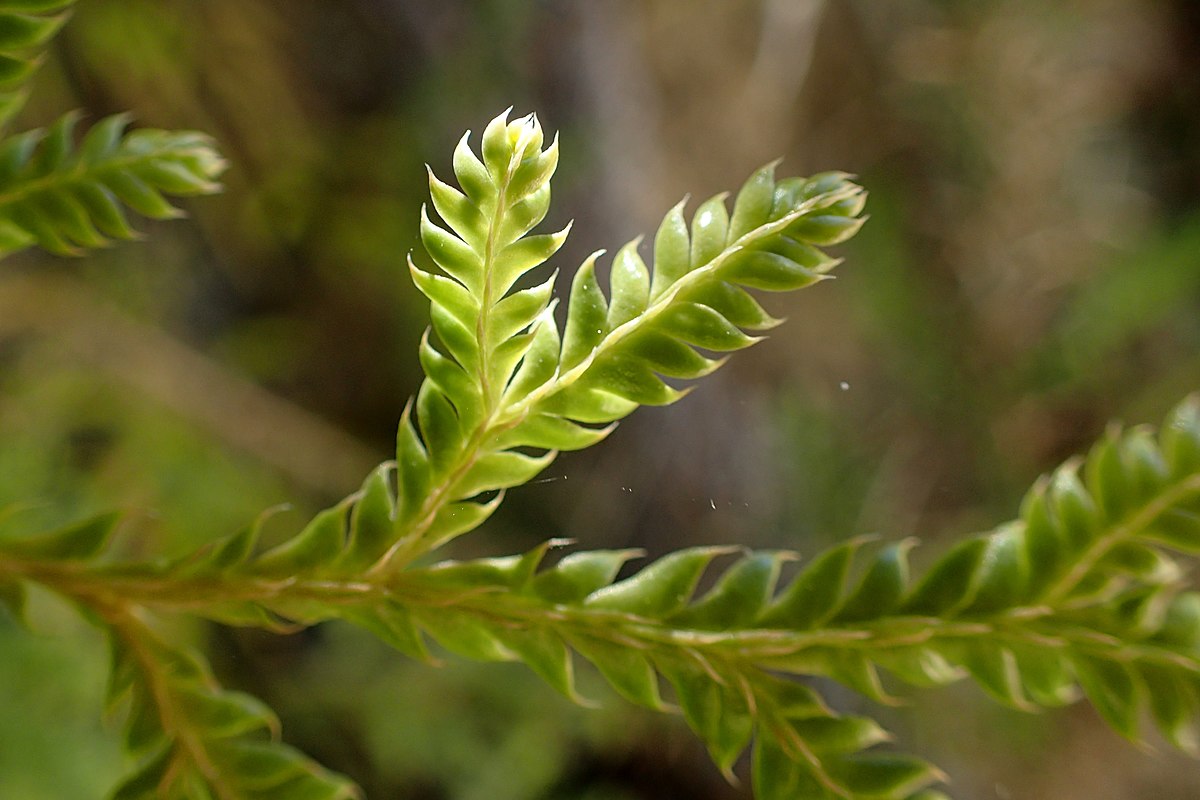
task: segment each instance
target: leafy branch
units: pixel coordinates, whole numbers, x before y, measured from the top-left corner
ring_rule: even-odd
[[[0,130],[3,130],[24,104],[28,93],[28,82],[40,63],[42,48],[58,33],[76,0],[0,0]]]
[[[125,215],[124,206],[155,220],[180,216],[164,195],[185,196],[214,193],[219,187],[215,181],[225,167],[207,135],[191,132],[175,132],[146,129],[126,133],[129,117],[119,113],[92,126],[77,150],[73,141],[79,115],[67,114],[46,131],[36,130],[0,139],[0,259],[34,244],[58,255],[79,255],[82,250],[107,246],[113,239],[126,240],[136,236]],[[0,0],[0,130],[4,129],[24,104],[29,82],[42,58],[42,50],[66,21],[75,0]]]
[[[673,553],[614,584],[614,577],[636,551],[577,551],[545,567],[552,541],[519,556],[413,567],[381,582],[337,576],[336,564],[364,532],[390,522],[387,471],[375,473],[359,495],[322,514],[290,544],[256,554],[257,525],[174,564],[82,566],[105,548],[109,526],[94,524],[6,545],[5,566],[94,606],[110,594],[145,608],[198,614],[234,624],[309,624],[339,618],[363,626],[411,657],[431,661],[427,639],[467,659],[522,661],[562,693],[576,700],[574,653],[594,665],[620,695],[642,706],[667,711],[659,677],[672,688],[673,701],[728,775],[744,749],[751,747],[757,797],[905,798],[942,775],[921,760],[870,749],[889,737],[872,719],[840,715],[797,676],[828,676],[880,702],[893,702],[879,671],[916,686],[943,685],[969,676],[1000,702],[1024,710],[1063,705],[1084,694],[1119,733],[1140,742],[1139,721],[1146,709],[1168,741],[1193,754],[1200,701],[1200,594],[1185,589],[1178,556],[1200,553],[1200,403],[1189,399],[1173,413],[1155,440],[1146,429],[1110,433],[1082,463],[1070,462],[1032,488],[1016,521],[952,549],[916,581],[908,579],[908,540],[867,555],[866,540],[850,541],[823,553],[781,584],[780,573],[795,556],[784,552],[742,553],[721,572],[712,589],[697,597],[699,579],[732,548],[696,548]],[[293,546],[318,541],[313,530],[326,530],[321,550]]]
[[[509,489],[533,479],[559,452],[594,445],[638,405],[674,403],[689,390],[672,383],[701,378],[777,323],[746,290],[787,291],[817,283],[838,263],[818,249],[851,237],[863,222],[864,192],[841,173],[776,180],[772,164],[753,174],[728,208],[723,194],[702,203],[688,224],[681,203],[669,212],[654,237],[652,264],[641,260],[638,239],[617,251],[606,295],[595,274],[600,253],[589,256],[573,278],[563,326],[555,319],[554,276],[530,276],[557,251],[568,233],[532,234],[546,214],[558,151],[532,116],[510,122],[506,113],[485,127],[478,156],[463,137],[452,162],[459,189],[429,176],[435,220],[424,210],[420,234],[436,270],[408,262],[413,281],[430,301],[432,326],[419,347],[427,378],[401,417],[396,458],[372,471],[359,491],[321,513],[292,538],[267,549],[259,545],[266,515],[237,533],[175,560],[124,562],[111,544],[115,518],[106,516],[30,537],[0,539],[0,598],[19,618],[27,582],[42,584],[75,602],[110,633],[115,652],[111,701],[127,698],[126,742],[143,761],[114,797],[352,797],[356,790],[279,741],[276,719],[258,701],[219,688],[198,656],[166,642],[153,625],[158,613],[184,613],[223,623],[286,631],[337,619],[361,626],[412,658],[433,662],[431,644],[468,659],[523,662],[561,693],[579,702],[575,666],[586,661],[624,698],[649,709],[680,712],[728,777],[749,750],[751,778],[759,800],[781,798],[935,800],[942,772],[921,759],[879,747],[891,738],[874,720],[835,711],[807,678],[828,677],[881,703],[894,702],[895,683],[934,687],[969,677],[1000,702],[1026,711],[1062,705],[1085,695],[1115,729],[1137,742],[1144,710],[1171,743],[1194,754],[1200,703],[1200,594],[1189,590],[1183,558],[1200,553],[1200,401],[1186,400],[1158,431],[1113,429],[1085,459],[1070,461],[1030,490],[1015,521],[952,548],[915,581],[908,574],[912,539],[880,546],[863,539],[847,541],[793,570],[794,554],[708,547],[675,552],[618,581],[618,574],[637,551],[580,551],[550,558],[560,541],[515,556],[431,564],[421,558],[484,522]],[[72,123],[63,121],[42,146],[59,153]],[[94,147],[115,159],[125,141],[115,132]],[[44,176],[48,177],[91,161],[61,157]],[[31,179],[16,205],[49,190]],[[711,590],[696,592],[708,572],[716,572]]]
[[[141,129],[126,133],[129,117],[121,114],[108,117],[91,128],[77,150],[73,145],[78,116],[69,113],[45,132],[38,130],[11,137],[0,144],[0,258],[35,244],[57,255],[80,255],[82,248],[92,249],[106,246],[114,239],[129,240],[137,237],[124,212],[124,205],[153,220],[178,217],[182,213],[165,199],[165,194],[183,196],[214,193],[219,188],[215,180],[224,169],[224,162],[216,153],[209,138],[199,133]]]
[[[432,205],[449,229],[436,225],[423,210],[420,237],[441,273],[425,271],[409,260],[414,283],[431,301],[432,334],[421,343],[420,356],[427,378],[401,419],[397,449],[400,486],[393,541],[372,567],[371,574],[392,575],[424,553],[481,524],[493,512],[501,496],[478,497],[527,482],[545,468],[559,451],[585,448],[605,438],[613,423],[642,404],[667,405],[686,394],[663,379],[698,379],[723,363],[696,351],[725,352],[757,342],[742,329],[764,330],[778,324],[742,287],[784,292],[814,284],[837,263],[817,247],[842,241],[859,229],[865,193],[839,173],[775,182],[773,164],[761,169],[742,187],[730,216],[722,194],[702,204],[688,227],[680,203],[666,216],[655,237],[653,273],[638,254],[638,240],[624,246],[613,261],[609,298],[600,290],[594,270],[601,253],[588,257],[573,279],[566,322],[561,332],[554,319],[553,274],[530,288],[511,289],[558,250],[569,232],[527,235],[546,215],[558,155],[557,140],[543,150],[543,131],[534,116],[508,123],[507,113],[491,121],[482,135],[481,160],[462,137],[453,157],[461,192],[430,174]]]
[[[125,700],[127,720],[125,742],[128,751],[141,759],[141,765],[112,792],[113,800],[133,800],[169,797],[228,799],[239,798],[305,797],[342,800],[359,797],[352,783],[328,772],[299,752],[279,742],[279,723],[272,711],[252,696],[220,689],[202,661],[193,654],[166,644],[128,608],[111,610],[104,617],[112,638],[113,662],[108,698],[113,706]]]

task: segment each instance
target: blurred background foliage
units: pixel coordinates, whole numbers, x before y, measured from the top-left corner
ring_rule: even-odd
[[[236,529],[269,505],[293,504],[281,527],[348,493],[389,450],[400,407],[420,382],[414,349],[428,317],[403,265],[416,240],[427,163],[446,176],[455,140],[510,104],[561,132],[564,155],[549,223],[577,222],[556,263],[566,274],[589,252],[651,231],[684,192],[698,198],[735,187],[759,164],[783,155],[783,175],[845,168],[871,189],[870,222],[848,247],[837,281],[769,305],[790,322],[673,409],[641,411],[600,448],[562,458],[539,483],[511,493],[505,508],[459,554],[512,553],[551,536],[575,537],[583,548],[641,546],[654,554],[693,544],[733,542],[811,552],[853,534],[918,535],[933,548],[1010,517],[1031,479],[1097,437],[1109,418],[1152,422],[1200,382],[1200,13],[1194,0],[899,0],[341,0],[82,0],[42,70],[20,124],[34,128],[77,106],[91,119],[130,108],[141,126],[204,129],[231,160],[225,195],[190,203],[190,222],[145,225],[150,240],[76,262],[29,254],[8,261],[0,278],[0,502],[23,505],[4,525],[50,522],[113,506],[129,511],[125,539],[135,552],[177,551]],[[450,663],[438,671],[411,664],[355,632],[331,626],[287,639],[218,628],[196,629],[223,679],[275,705],[290,741],[359,780],[372,798],[513,800],[747,798],[746,789],[726,786],[680,723],[628,709],[599,688],[603,711],[575,709],[520,669]],[[887,712],[904,741],[950,771],[959,798],[1187,798],[1200,796],[1200,768],[1177,757],[1135,752],[1082,707],[1039,718],[997,709],[968,687],[919,695],[911,708]],[[112,728],[97,724],[104,649],[94,633],[48,600],[37,604],[39,637],[0,627],[0,798],[97,798],[122,767]]]

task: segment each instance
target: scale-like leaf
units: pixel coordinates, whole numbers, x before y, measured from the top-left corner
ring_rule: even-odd
[[[56,529],[21,538],[0,538],[0,551],[22,558],[52,560],[88,560],[100,554],[110,541],[120,515],[110,513],[93,517]]]
[[[689,549],[668,555],[626,580],[598,589],[586,597],[584,602],[587,607],[600,610],[614,611],[655,618],[667,616],[682,608],[692,596],[701,575],[711,560],[730,549],[709,547]]]
[[[750,333],[776,324],[745,289],[788,290],[817,281],[837,263],[818,248],[851,236],[862,223],[863,192],[840,173],[776,180],[772,164],[753,174],[728,210],[723,195],[702,203],[689,225],[681,203],[669,212],[654,238],[652,266],[640,259],[636,241],[617,251],[605,297],[591,256],[575,277],[563,329],[554,321],[553,277],[527,275],[559,249],[567,232],[528,235],[546,215],[558,141],[544,149],[541,128],[533,117],[510,122],[507,113],[487,124],[477,156],[464,136],[452,159],[460,190],[429,175],[434,216],[425,212],[420,230],[436,269],[409,268],[418,289],[430,299],[432,327],[420,346],[426,380],[400,418],[395,463],[385,463],[353,494],[265,553],[258,550],[262,521],[182,558],[127,564],[107,553],[107,527],[93,523],[0,543],[0,599],[19,613],[26,581],[41,582],[87,608],[113,632],[115,656],[109,700],[127,705],[126,745],[141,761],[115,797],[353,797],[355,789],[277,741],[277,723],[261,702],[221,690],[198,658],[158,640],[141,618],[147,610],[185,611],[223,622],[277,629],[340,619],[359,625],[413,658],[430,661],[429,645],[472,659],[522,662],[573,700],[576,657],[591,664],[618,694],[649,708],[679,711],[729,777],[747,748],[757,798],[936,800],[941,773],[922,760],[877,749],[888,735],[868,717],[839,715],[821,696],[828,678],[881,703],[895,702],[893,680],[933,688],[968,676],[1001,702],[1028,711],[1088,697],[1114,729],[1137,741],[1148,718],[1180,749],[1195,750],[1200,693],[1200,594],[1187,590],[1187,556],[1200,552],[1200,403],[1183,402],[1159,433],[1113,428],[1085,459],[1072,460],[1033,486],[1013,523],[961,543],[910,581],[907,540],[869,549],[857,538],[817,556],[781,583],[784,552],[749,553],[718,561],[733,548],[694,548],[665,556],[630,574],[620,572],[635,550],[580,552],[544,564],[554,540],[517,556],[431,564],[416,560],[489,517],[509,487],[528,482],[562,450],[589,446],[640,404],[674,402],[689,389],[671,383],[705,375],[722,362],[712,355],[754,343]],[[0,186],[92,169],[126,146],[141,155],[154,149],[154,136],[123,135],[124,120],[101,122],[76,151],[70,116],[44,134],[11,138],[0,145]],[[0,241],[88,245],[125,232],[119,206],[81,190],[72,199],[41,197],[0,220]],[[191,162],[135,165],[103,186],[134,208],[168,214],[160,191],[189,191],[198,156]]]
[[[361,795],[352,782],[326,770],[296,750],[278,741],[280,724],[268,707],[250,696],[221,689],[197,654],[168,646],[141,623],[126,618],[115,620],[112,631],[113,667],[108,692],[110,706],[126,705],[126,748],[143,758],[135,770],[116,787],[111,796],[114,800],[191,800],[197,797],[242,797],[269,796],[281,799],[353,800]]]
[[[5,141],[0,159],[0,257],[36,244],[58,255],[78,255],[82,250],[106,246],[114,239],[132,239],[136,235],[127,221],[124,206],[150,218],[165,219],[181,214],[165,197],[211,194],[219,189],[216,179],[225,167],[209,139],[201,134],[144,129],[126,132],[127,116],[119,115],[97,122],[77,150],[73,142],[78,115],[66,114],[46,132],[37,131]],[[3,93],[0,89],[0,118],[3,114]],[[0,9],[0,24],[7,13]]]
[[[41,51],[59,30],[65,21],[75,0],[4,0],[0,5],[0,132],[4,129],[12,118],[23,106],[27,93],[27,84],[40,62]]]
[[[402,419],[397,454],[400,490],[396,534],[406,544],[390,549],[381,568],[395,573],[434,545],[433,529],[447,530],[440,519],[454,503],[526,482],[561,450],[582,448],[602,438],[607,429],[585,427],[613,423],[641,405],[668,405],[687,393],[665,379],[699,379],[724,362],[697,350],[729,352],[757,342],[746,330],[762,330],[777,324],[740,285],[782,289],[810,283],[834,265],[797,226],[808,216],[849,219],[846,229],[857,229],[865,193],[839,173],[776,183],[773,164],[755,173],[737,197],[731,218],[723,194],[703,203],[689,224],[681,202],[666,215],[655,236],[653,269],[638,256],[638,239],[619,250],[610,271],[608,298],[597,281],[598,252],[589,257],[573,276],[565,324],[560,330],[553,316],[552,275],[531,286],[524,278],[559,250],[571,226],[553,234],[530,234],[547,212],[552,175],[558,162],[557,139],[543,150],[543,129],[533,116],[510,121],[507,112],[487,123],[478,156],[465,135],[454,152],[453,166],[459,189],[429,173],[431,203],[440,221],[423,209],[419,232],[436,271],[409,264],[415,284],[430,301],[433,337],[422,342],[421,359],[430,385],[417,393],[416,412]],[[801,270],[803,281],[771,277],[779,270]],[[752,251],[773,264],[764,266],[741,256]],[[517,450],[525,446],[548,451],[538,458]],[[820,240],[830,240],[822,220]],[[470,529],[457,524],[456,535]]]

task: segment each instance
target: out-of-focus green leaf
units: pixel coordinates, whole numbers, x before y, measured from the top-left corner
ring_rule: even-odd
[[[213,193],[220,188],[216,180],[226,165],[205,134],[146,129],[124,132],[129,117],[120,114],[95,124],[77,150],[73,144],[78,115],[67,114],[45,132],[37,131],[0,142],[0,257],[35,244],[58,255],[78,255],[84,250],[107,246],[112,239],[133,239],[136,235],[126,220],[125,206],[149,218],[166,219],[182,213],[168,202],[166,195],[185,196]]]

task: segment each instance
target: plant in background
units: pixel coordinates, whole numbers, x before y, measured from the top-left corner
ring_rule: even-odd
[[[223,163],[204,134],[153,130],[126,131],[129,117],[117,114],[94,125],[77,149],[73,138],[79,117],[68,113],[47,131],[36,130],[6,138],[0,145],[0,257],[36,245],[59,255],[79,255],[83,249],[107,246],[111,240],[135,238],[122,207],[126,206],[147,217],[164,220],[180,214],[162,195],[191,195],[215,192]],[[0,130],[5,130],[27,96],[27,83],[39,61],[41,47],[60,29],[74,0],[7,0],[0,3]]]
[[[649,709],[679,711],[730,778],[745,751],[757,798],[937,798],[941,772],[922,760],[880,747],[889,737],[874,719],[837,713],[808,677],[830,678],[884,704],[894,697],[883,680],[931,687],[970,677],[1001,702],[1025,710],[1068,704],[1084,694],[1118,731],[1137,742],[1146,711],[1169,742],[1193,753],[1200,688],[1200,595],[1190,590],[1180,557],[1200,553],[1200,405],[1185,400],[1158,433],[1114,430],[1083,460],[1069,462],[1030,490],[1017,520],[959,544],[915,580],[908,576],[909,540],[880,546],[858,538],[814,557],[783,579],[791,554],[708,547],[677,551],[617,581],[633,551],[560,550],[566,543],[552,540],[522,555],[466,561],[437,561],[441,547],[482,525],[512,488],[531,481],[562,451],[595,445],[638,406],[671,404],[687,392],[675,383],[701,378],[777,323],[746,290],[791,291],[817,283],[837,264],[819,248],[850,238],[862,223],[865,192],[841,173],[776,180],[772,164],[751,175],[730,206],[722,194],[701,204],[689,222],[680,203],[668,213],[654,238],[650,265],[631,241],[612,258],[607,294],[598,284],[595,253],[576,271],[560,327],[553,275],[533,275],[561,246],[568,232],[532,233],[546,215],[558,152],[532,116],[510,121],[506,112],[485,126],[477,155],[464,135],[452,158],[457,187],[429,175],[433,213],[422,213],[420,235],[434,267],[408,264],[415,285],[430,300],[431,328],[418,353],[427,378],[401,416],[395,460],[379,466],[357,491],[278,545],[259,546],[264,516],[239,532],[181,557],[131,560],[112,539],[116,516],[94,517],[56,530],[11,532],[0,538],[0,600],[20,619],[28,584],[38,584],[68,599],[107,634],[113,650],[109,702],[125,711],[125,744],[139,765],[113,792],[113,798],[351,798],[358,789],[283,743],[272,711],[252,697],[220,687],[200,655],[171,636],[167,620],[181,615],[284,632],[337,619],[363,627],[410,657],[431,661],[429,643],[469,659],[523,662],[564,695],[577,700],[574,667],[589,662],[620,696]],[[74,116],[43,132],[12,136],[0,144],[0,240],[6,253],[32,245],[67,254],[132,235],[121,206],[160,218],[175,213],[162,195],[211,192],[222,162],[202,135],[126,130],[123,116],[101,121],[74,147]],[[57,30],[66,1],[0,3],[6,117],[16,107],[36,49]],[[716,572],[711,590],[696,593],[705,572]]]

